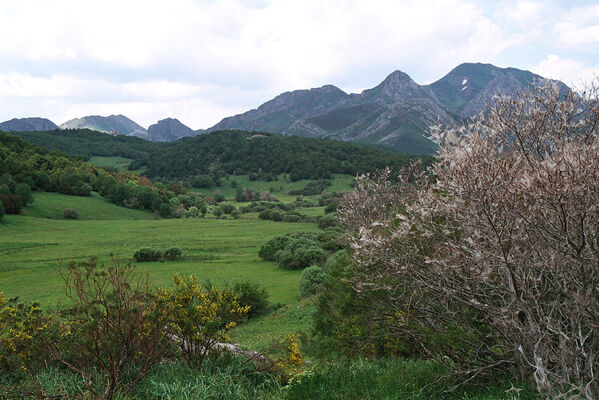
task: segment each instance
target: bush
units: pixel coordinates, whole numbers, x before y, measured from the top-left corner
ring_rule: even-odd
[[[274,210],[270,212],[270,219],[278,222],[283,220],[283,215],[280,211]]]
[[[241,211],[237,210],[233,210],[235,211],[231,212],[231,216],[235,219],[239,219],[241,215]]]
[[[338,226],[339,222],[335,215],[330,214],[324,215],[326,216],[321,217],[319,221],[318,226],[320,229],[325,229],[331,227]]]
[[[163,257],[167,260],[176,260],[182,257],[182,250],[176,247],[171,247],[164,251]]]
[[[0,220],[2,219],[5,213],[4,206],[3,208],[3,204],[4,203],[0,202]]]
[[[299,283],[299,287],[302,297],[307,297],[315,294],[319,292],[323,283],[327,276],[321,267],[317,266],[312,266],[303,270]]]
[[[276,261],[275,254],[279,251],[283,250],[289,241],[290,241],[290,237],[286,235],[278,235],[271,238],[265,243],[261,247],[258,254],[261,259],[268,261]]]
[[[319,247],[315,241],[305,238],[298,238],[290,241],[280,253],[278,253],[278,264],[281,268],[288,269],[299,269],[308,267],[308,266],[320,263],[325,258],[325,253],[323,249]]]
[[[178,339],[176,343],[180,353],[189,365],[200,366],[208,353],[217,351],[216,344],[228,340],[226,332],[236,326],[238,322],[245,320],[249,307],[243,307],[239,304],[237,295],[230,288],[218,289],[210,283],[199,285],[196,278],[190,275],[190,278],[174,275],[174,289],[160,289],[158,297],[158,308],[161,315],[167,316],[168,320],[167,329]]]
[[[0,196],[0,202],[2,202],[4,209],[6,214],[20,214],[22,210],[22,203],[20,199],[17,195],[11,194],[9,195]]]
[[[124,263],[112,258],[112,265],[107,268],[99,267],[94,259],[88,262],[70,263],[67,270],[61,273],[65,282],[67,296],[73,303],[73,307],[62,312],[62,319],[57,327],[60,334],[50,339],[50,351],[65,367],[80,376],[94,398],[112,399],[117,393],[125,395],[133,389],[144,375],[165,356],[169,341],[165,330],[167,314],[156,312],[156,295],[149,282],[148,275],[140,273],[129,263]]]
[[[221,218],[219,217],[223,216],[223,212],[221,208],[219,207],[214,207],[212,211],[212,214],[217,218]]]
[[[233,205],[229,203],[225,203],[221,204],[220,207],[219,207],[223,213],[228,215],[229,214],[236,210],[236,207]]]
[[[133,258],[138,262],[144,262],[157,261],[161,259],[163,254],[160,250],[146,247],[138,249],[133,255]]]
[[[283,217],[283,221],[286,222],[300,222],[301,220],[301,216],[294,214],[285,214]]]
[[[252,317],[263,313],[268,309],[269,303],[268,298],[269,296],[265,289],[258,284],[247,281],[241,281],[243,282],[238,282],[233,285],[233,290],[238,297],[238,302],[243,307],[249,306],[248,317]]]
[[[79,215],[76,209],[68,208],[63,210],[63,217],[66,219],[78,219],[79,217]]]
[[[30,186],[25,183],[21,183],[16,185],[15,193],[21,200],[23,206],[27,206],[28,204],[32,204],[34,201]]]
[[[270,210],[266,209],[266,210],[261,211],[258,216],[260,220],[261,219],[266,220],[270,219]]]
[[[164,218],[170,218],[172,215],[172,210],[171,206],[167,203],[162,203],[159,209],[159,215]]]
[[[11,194],[9,187],[6,185],[0,185],[0,196],[3,196]]]

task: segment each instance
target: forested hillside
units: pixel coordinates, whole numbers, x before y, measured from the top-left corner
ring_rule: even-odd
[[[289,137],[277,134],[239,131],[220,131],[167,143],[153,143],[136,138],[123,136],[112,136],[88,130],[67,130],[50,133],[39,132],[18,134],[23,138],[33,143],[62,151],[72,156],[78,156],[88,159],[92,156],[120,156],[134,160],[129,167],[132,171],[143,167],[147,176],[174,179],[220,171],[226,174],[246,174],[259,171],[272,174],[289,173],[292,179],[315,179],[327,177],[334,173],[354,174],[364,172],[369,172],[389,166],[396,169],[404,165],[414,157],[365,146],[345,143],[332,140],[296,137]]]

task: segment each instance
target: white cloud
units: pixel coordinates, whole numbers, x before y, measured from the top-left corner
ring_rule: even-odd
[[[564,58],[551,54],[544,59],[537,65],[528,67],[531,71],[545,77],[560,80],[574,88],[578,88],[590,82],[595,78],[599,78],[599,64],[593,65],[575,60]]]
[[[580,62],[585,69],[594,69],[590,62],[562,55],[560,51],[570,43],[576,44],[587,58],[597,55],[599,8],[595,6],[565,9],[554,3],[513,0],[496,5],[476,0],[334,0],[264,1],[257,5],[241,0],[174,0],[169,2],[154,0],[114,0],[92,1],[66,0],[3,0],[0,6],[0,55],[0,105],[0,120],[16,116],[21,106],[32,112],[52,110],[49,117],[59,120],[74,113],[123,113],[145,124],[170,115],[186,120],[195,128],[207,127],[233,112],[249,109],[284,91],[333,83],[347,90],[358,91],[375,85],[394,69],[402,69],[421,84],[436,80],[461,62],[472,61],[499,63],[505,53],[529,46],[548,46],[557,59],[542,54],[537,65],[543,71],[568,71],[568,76],[574,76],[576,69],[571,62]],[[532,62],[515,59],[504,66],[525,67]]]

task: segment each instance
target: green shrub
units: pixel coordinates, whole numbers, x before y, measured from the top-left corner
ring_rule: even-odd
[[[164,202],[166,203],[162,203],[159,209],[159,215],[164,218],[170,218],[172,215],[172,211],[171,207],[168,203]]]
[[[9,187],[6,185],[0,185],[0,196],[5,196],[11,194],[10,191]]]
[[[5,213],[4,206],[3,208],[3,204],[4,203],[0,202],[0,220],[1,220]]]
[[[337,202],[339,201],[331,201],[326,207],[324,211],[326,215],[327,214],[328,214],[336,211],[339,203]]]
[[[229,203],[224,203],[219,206],[221,210],[224,214],[230,214],[237,209],[236,208],[234,205],[233,205]]]
[[[241,281],[243,282],[238,282],[233,285],[233,290],[238,297],[238,301],[241,307],[249,306],[248,317],[252,317],[263,313],[268,309],[269,303],[268,298],[269,296],[266,290],[258,284],[247,281]]]
[[[325,229],[330,227],[339,226],[339,221],[334,215],[328,214],[322,217],[321,217],[319,221],[318,226],[320,229]]]
[[[321,267],[317,266],[312,266],[303,270],[299,283],[299,287],[302,297],[307,297],[315,294],[319,292],[327,276]]]
[[[138,262],[142,262],[157,261],[162,258],[162,253],[160,250],[146,247],[138,249],[133,255],[133,258]]]
[[[16,186],[15,193],[21,200],[23,206],[27,206],[28,204],[32,204],[34,201],[30,186],[25,183],[21,183]]]
[[[275,255],[278,251],[283,250],[291,238],[286,235],[277,235],[272,237],[265,243],[261,247],[258,254],[261,259],[268,261],[276,261]]]
[[[215,207],[214,209],[213,207],[212,214],[217,218],[221,218],[219,217],[223,216],[223,212],[221,208],[219,207]]]
[[[164,251],[163,257],[168,260],[176,260],[182,257],[182,250],[176,247],[171,247]]]
[[[283,219],[283,215],[280,211],[276,210],[274,210],[270,212],[270,219],[274,221],[282,221]]]
[[[298,238],[290,241],[286,246],[278,255],[278,264],[281,268],[288,269],[299,269],[308,267],[308,266],[320,263],[325,258],[325,253],[323,249],[319,247],[315,241],[307,238]]]
[[[300,222],[301,220],[301,216],[294,214],[285,214],[283,217],[283,221],[286,222]]]
[[[66,219],[78,219],[79,217],[79,215],[76,209],[70,208],[68,208],[63,210],[63,217]]]
[[[8,195],[0,196],[0,202],[2,202],[6,214],[20,214],[23,206],[21,201],[18,196],[13,194]]]
[[[271,211],[268,209],[266,209],[262,211],[258,214],[259,219],[266,220],[271,219]]]
[[[235,219],[239,219],[241,215],[241,212],[238,210],[233,210],[235,211],[231,212],[231,216]]]

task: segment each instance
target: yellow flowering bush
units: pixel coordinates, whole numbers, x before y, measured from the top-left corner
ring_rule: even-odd
[[[246,319],[250,306],[240,306],[238,297],[234,291],[229,288],[219,289],[210,283],[200,284],[194,276],[184,277],[180,275],[173,276],[174,286],[171,290],[165,288],[158,290],[158,308],[166,317],[171,338],[177,345],[181,354],[189,364],[199,366],[210,352],[219,351],[219,343],[228,341],[227,331]]]
[[[39,346],[41,337],[45,332],[48,326],[46,319],[37,303],[17,303],[16,299],[6,301],[3,293],[0,291],[0,372],[10,374],[19,374],[31,368],[32,364],[40,360],[40,350]]]

